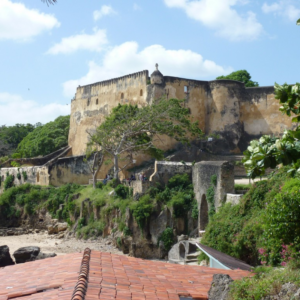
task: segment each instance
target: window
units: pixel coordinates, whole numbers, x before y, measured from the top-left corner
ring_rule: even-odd
[[[39,172],[37,172],[37,182],[39,182],[40,178],[39,179],[39,175],[40,177]]]
[[[184,93],[188,93],[188,86],[184,86]]]
[[[96,99],[96,105],[98,105],[98,99]]]
[[[87,102],[87,106],[89,106],[90,102],[90,98],[88,98]]]
[[[124,99],[124,93],[121,93],[121,99]]]
[[[141,88],[140,92],[140,96],[143,96],[143,90]]]

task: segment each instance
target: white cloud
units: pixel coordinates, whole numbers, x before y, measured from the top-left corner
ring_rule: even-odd
[[[252,40],[257,38],[263,33],[263,26],[257,21],[255,13],[249,11],[244,15],[239,14],[233,7],[237,5],[244,5],[248,2],[244,0],[163,0],[168,7],[175,8],[179,8],[185,11],[187,16],[202,23],[203,25],[216,30],[216,33],[221,36],[230,40]]]
[[[93,17],[95,21],[96,21],[103,17],[104,16],[115,14],[116,14],[116,10],[115,12],[114,10],[111,6],[103,5],[100,10],[97,10],[93,12]]]
[[[27,40],[42,33],[42,32],[53,29],[55,27],[59,27],[60,23],[58,21],[53,15],[42,13],[37,10],[33,9],[28,9],[24,4],[11,2],[10,0],[0,0],[0,39],[7,40],[15,40],[22,41]]]
[[[47,51],[47,54],[53,54],[53,55],[61,53],[66,54],[74,52],[80,50],[84,50],[95,51],[100,52],[103,48],[103,47],[107,42],[106,30],[100,30],[95,29],[94,33],[89,35],[90,34],[80,34],[61,39],[61,42],[56,44]]]
[[[262,7],[262,11],[267,14],[269,13],[273,13],[274,15],[278,15],[288,19],[289,20],[293,22],[297,21],[300,15],[300,9],[296,8],[292,3],[291,1],[287,0],[283,0],[281,1],[275,2],[271,4],[264,3]]]
[[[64,115],[70,114],[70,106],[56,103],[40,104],[34,101],[30,100],[24,100],[20,95],[16,95],[2,92],[0,95],[0,125],[13,125],[17,123],[29,123],[34,124],[38,122],[45,123],[52,121],[59,116]]]
[[[148,69],[150,72],[155,69],[155,63],[159,63],[161,72],[165,75],[204,79],[209,77],[228,74],[232,71],[232,68],[225,68],[210,60],[206,60],[199,54],[190,50],[168,50],[160,45],[154,45],[147,47],[139,51],[137,42],[126,42],[109,50],[105,55],[101,65],[93,61],[89,62],[89,70],[86,75],[79,79],[71,80],[64,83],[64,94],[69,97],[73,96],[78,85],[84,85],[121,76],[143,70]]]

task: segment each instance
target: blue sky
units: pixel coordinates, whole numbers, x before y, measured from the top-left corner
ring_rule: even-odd
[[[40,0],[0,0],[0,125],[5,124],[47,122],[60,115],[70,114],[70,101],[76,91],[77,86],[120,76],[147,69],[152,73],[156,61],[163,75],[177,76],[203,80],[213,80],[218,76],[242,69],[248,70],[254,81],[258,81],[261,86],[287,82],[292,83],[298,82],[300,66],[299,54],[300,26],[294,25],[300,16],[300,1],[294,0],[151,0],[58,0],[57,4],[48,6]]]

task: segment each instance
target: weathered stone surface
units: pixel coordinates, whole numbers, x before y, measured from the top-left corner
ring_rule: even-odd
[[[281,288],[280,292],[276,295],[270,295],[262,299],[263,300],[289,300],[291,299],[296,300],[300,300],[300,288],[295,285],[296,284],[290,283],[285,283]]]
[[[150,221],[150,229],[151,239],[154,244],[157,244],[158,238],[167,227],[170,226],[171,219],[171,215],[170,211],[167,207],[165,208],[164,208],[156,218],[153,216]]]
[[[13,265],[15,264],[10,255],[9,251],[9,247],[5,245],[4,246],[0,246],[0,267],[4,267],[6,266]]]
[[[231,194],[227,193],[226,198],[226,203],[230,203],[234,205],[240,204],[239,203],[240,201],[243,196],[242,194]]]
[[[57,256],[57,254],[53,253],[44,253],[40,252],[36,257],[35,260],[39,260],[48,258]]]
[[[30,261],[34,261],[40,252],[40,247],[30,246],[28,247],[24,247],[20,248],[14,252],[13,256],[15,257],[15,260],[17,264],[20,263],[24,263]]]
[[[214,202],[216,210],[226,201],[226,193],[234,193],[234,166],[227,161],[204,161],[195,164],[193,168],[193,182],[195,195],[198,205],[199,211],[198,226],[199,230],[205,230],[206,226],[208,222],[208,214],[209,208],[211,204],[207,202],[206,196],[208,188],[213,185],[214,187]],[[211,182],[212,176],[216,176],[216,182],[215,186]]]
[[[177,240],[178,242],[188,240],[189,237],[186,235],[179,235],[181,236],[177,236]]]
[[[57,227],[58,232],[66,231],[68,228],[68,224],[66,223],[59,223],[58,222]]]
[[[213,276],[213,280],[211,286],[211,287],[208,293],[208,299],[211,300],[224,300],[228,299],[228,295],[230,287],[229,286],[231,282],[233,282],[232,278],[228,275],[224,274],[214,274]]]
[[[48,234],[50,235],[52,234],[56,234],[60,232],[66,231],[68,227],[68,224],[66,223],[57,223],[53,225],[48,225],[47,230],[48,230]]]

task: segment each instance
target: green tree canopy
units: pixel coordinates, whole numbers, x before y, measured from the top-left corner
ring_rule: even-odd
[[[70,120],[70,116],[61,116],[54,120],[44,125],[36,128],[31,132],[20,142],[14,155],[14,157],[34,157],[42,155],[43,156],[55,151],[63,147],[68,145],[68,137]]]
[[[255,87],[259,86],[258,82],[253,81],[251,80],[251,76],[248,71],[244,70],[239,70],[237,71],[232,73],[226,76],[220,76],[215,79],[226,79],[233,80],[237,81],[244,82],[246,87]]]
[[[31,132],[36,128],[36,125],[28,124],[17,124],[13,126],[6,126],[4,125],[0,127],[0,156],[9,154],[15,150],[20,142]]]
[[[95,148],[103,150],[103,155],[107,154],[114,159],[114,177],[118,180],[118,173],[120,172],[118,160],[121,155],[122,158],[126,157],[129,165],[132,161],[133,154],[140,152],[147,153],[157,158],[162,158],[162,151],[154,146],[155,142],[163,139],[164,134],[186,144],[192,138],[196,138],[201,136],[202,132],[199,128],[198,122],[192,122],[189,117],[189,110],[183,107],[181,100],[173,99],[159,99],[150,105],[139,108],[137,106],[120,104],[112,110],[112,112],[96,130],[95,132],[90,132],[91,141],[88,148],[88,152]]]

